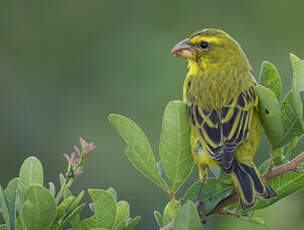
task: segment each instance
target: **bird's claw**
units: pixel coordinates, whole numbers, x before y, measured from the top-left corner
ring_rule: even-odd
[[[207,217],[204,212],[202,203],[200,199],[197,199],[195,203],[199,216],[200,216],[200,220],[202,224],[206,224],[207,220]]]

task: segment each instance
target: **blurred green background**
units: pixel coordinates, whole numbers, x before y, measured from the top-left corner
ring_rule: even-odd
[[[162,113],[168,101],[181,98],[183,81],[186,73],[186,61],[172,57],[170,50],[175,44],[197,30],[208,27],[220,28],[230,33],[242,46],[252,64],[255,77],[263,60],[269,60],[279,68],[283,81],[284,95],[291,86],[291,67],[289,61],[289,51],[304,59],[304,40],[303,17],[304,1],[264,0],[215,1],[197,0],[154,1],[132,0],[26,0],[0,0],[0,7],[0,143],[1,149],[0,172],[0,184],[5,186],[10,178],[17,176],[20,165],[25,158],[31,155],[35,155],[40,158],[44,166],[46,181],[58,182],[57,175],[65,170],[66,164],[63,154],[71,152],[74,144],[82,137],[97,144],[97,149],[87,161],[85,173],[77,179],[72,189],[75,193],[88,188],[106,188],[113,186],[118,192],[119,199],[124,199],[130,201],[132,216],[141,215],[143,219],[136,229],[155,230],[157,226],[153,216],[153,210],[163,210],[168,199],[164,193],[135,170],[124,155],[125,145],[119,135],[108,123],[107,115],[114,112],[125,115],[136,121],[143,129],[157,152]],[[303,190],[258,213],[266,219],[266,226],[261,226],[240,221],[231,217],[211,217],[205,229],[254,229],[269,230],[302,229],[304,222],[302,215],[304,208],[304,195]],[[265,137],[256,156],[256,162],[260,163],[267,158],[267,144]],[[196,171],[186,184],[195,181]],[[297,152],[304,151],[304,146],[298,145]]]

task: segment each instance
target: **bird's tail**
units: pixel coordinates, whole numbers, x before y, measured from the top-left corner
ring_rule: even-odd
[[[255,204],[256,200],[256,196],[260,197],[264,199],[270,199],[276,197],[277,193],[266,183],[264,181],[261,175],[254,165],[250,166],[241,163],[236,161],[235,168],[231,175],[236,188],[241,206],[244,210],[250,208]]]

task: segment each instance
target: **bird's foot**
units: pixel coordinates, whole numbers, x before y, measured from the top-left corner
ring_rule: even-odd
[[[197,199],[195,203],[198,213],[200,217],[200,219],[202,224],[206,224],[207,220],[207,216],[206,216],[204,211],[203,209],[203,205],[200,199]]]

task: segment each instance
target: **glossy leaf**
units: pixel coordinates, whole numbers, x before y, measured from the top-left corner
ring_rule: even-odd
[[[263,85],[269,89],[273,91],[276,96],[276,97],[279,101],[281,93],[282,89],[282,84],[280,76],[278,71],[275,66],[271,63],[267,61],[264,61],[262,64],[260,71],[259,82]]]
[[[127,148],[125,152],[128,158],[135,167],[144,175],[165,191],[167,191],[167,188],[162,179],[157,167],[155,159],[153,154],[152,149],[146,137],[143,132],[134,122],[127,118],[123,116],[115,114],[111,114],[108,118],[111,124],[115,127],[127,144]]]
[[[302,127],[304,123],[303,108],[304,104],[303,103],[302,93],[304,92],[304,62],[293,54],[290,54],[290,57],[293,70],[293,80],[292,84],[293,98],[296,111],[299,119],[302,123]]]
[[[23,163],[20,170],[19,175],[21,186],[24,194],[26,192],[28,187],[33,184],[36,184],[43,185],[43,170],[42,165],[38,158],[37,158],[33,156],[28,158],[23,162]]]
[[[255,210],[262,209],[271,205],[285,197],[299,190],[304,188],[304,173],[298,172],[289,172],[271,180],[267,183],[277,192],[278,196],[278,197],[273,199],[267,200],[259,199],[254,207],[249,210]],[[304,169],[304,163],[299,166],[303,169]]]
[[[289,143],[297,136],[301,136],[304,132],[304,130],[299,119],[297,115],[296,110],[294,103],[293,96],[292,92],[290,91],[284,99],[282,103],[281,110],[282,123],[284,128],[284,134],[281,139],[280,144],[280,146],[283,146]]]
[[[259,97],[259,101],[258,108],[260,117],[266,134],[268,139],[273,147],[277,147],[280,145],[282,137],[284,133],[283,126],[282,128],[282,123],[280,111],[280,105],[274,93],[269,89],[261,85],[257,85],[259,86],[256,86],[256,90]]]
[[[206,214],[210,212],[219,202],[230,195],[234,187],[232,184],[230,184],[224,183],[219,180],[211,178],[209,178],[204,186],[203,192],[201,198],[202,203],[203,201],[203,208]],[[184,196],[184,202],[191,200],[194,204],[197,199],[201,185],[201,181],[197,181],[188,189]]]
[[[91,198],[94,204],[95,212],[93,216],[83,220],[80,223],[80,230],[89,230],[93,228],[101,228],[112,229],[113,226],[115,222],[117,214],[116,207],[116,202],[113,197],[112,194],[104,190],[98,189],[89,189],[88,191]]]
[[[173,230],[203,230],[203,226],[202,225],[200,222],[200,218],[198,214],[197,210],[194,205],[191,201],[187,201],[185,205],[184,205],[176,218],[175,222],[174,223]]]
[[[167,106],[164,113],[163,117],[162,126],[159,149],[161,164],[165,172],[166,177],[168,184],[170,188],[170,192],[174,193],[178,191],[185,181],[191,172],[193,167],[194,163],[191,151],[190,140],[190,127],[188,121],[187,115],[186,106],[182,101],[171,101]]]
[[[26,193],[27,200],[24,204],[22,210],[24,221],[27,229],[34,230],[48,230],[51,225],[55,219],[56,215],[56,203],[54,198],[50,192],[45,188],[40,185],[31,185],[27,188]]]

